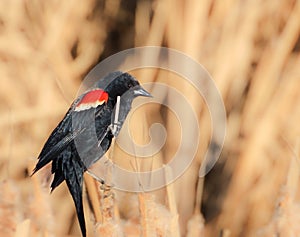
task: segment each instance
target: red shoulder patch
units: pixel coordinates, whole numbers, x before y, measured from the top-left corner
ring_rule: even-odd
[[[75,109],[75,111],[81,111],[92,108],[95,108],[100,105],[107,102],[108,100],[108,93],[104,91],[101,89],[96,89],[86,93],[76,106]]]

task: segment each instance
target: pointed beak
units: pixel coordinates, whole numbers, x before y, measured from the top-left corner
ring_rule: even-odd
[[[153,97],[152,95],[143,88],[140,86],[136,86],[134,90],[134,95],[137,96],[152,97]]]

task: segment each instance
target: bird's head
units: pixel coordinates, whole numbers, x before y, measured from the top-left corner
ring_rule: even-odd
[[[139,96],[152,97],[150,93],[145,90],[134,77],[127,73],[118,72],[114,72],[109,74],[103,79],[98,82],[97,82],[96,86],[99,88],[103,88],[108,94],[110,99],[115,100],[116,100],[118,96],[126,96],[127,99],[132,101],[135,98]]]

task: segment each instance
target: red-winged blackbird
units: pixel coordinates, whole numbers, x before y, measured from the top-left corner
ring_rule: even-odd
[[[82,235],[86,237],[86,231],[82,199],[83,174],[89,167],[103,156],[109,148],[111,144],[112,138],[117,136],[131,108],[132,101],[139,96],[143,96],[150,97],[151,95],[139,85],[138,81],[128,73],[117,72],[113,72],[97,82],[92,89],[79,96],[73,103],[63,119],[53,131],[44,146],[38,158],[38,162],[35,167],[32,175],[52,160],[52,173],[54,177],[51,187],[51,192],[65,180],[75,204],[78,219],[81,229]],[[117,103],[119,105],[116,110]]]

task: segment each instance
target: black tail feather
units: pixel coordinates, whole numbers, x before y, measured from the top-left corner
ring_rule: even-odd
[[[60,173],[62,172],[56,171],[55,176],[54,174],[54,178],[51,185],[51,193],[52,193],[54,189],[58,186],[64,181],[64,176]]]
[[[71,194],[76,208],[77,216],[80,226],[82,234],[83,237],[86,237],[86,230],[84,214],[82,196],[83,181],[83,177],[84,169],[81,163],[74,159],[68,159],[63,165],[63,171],[64,179],[65,179],[69,190]]]

